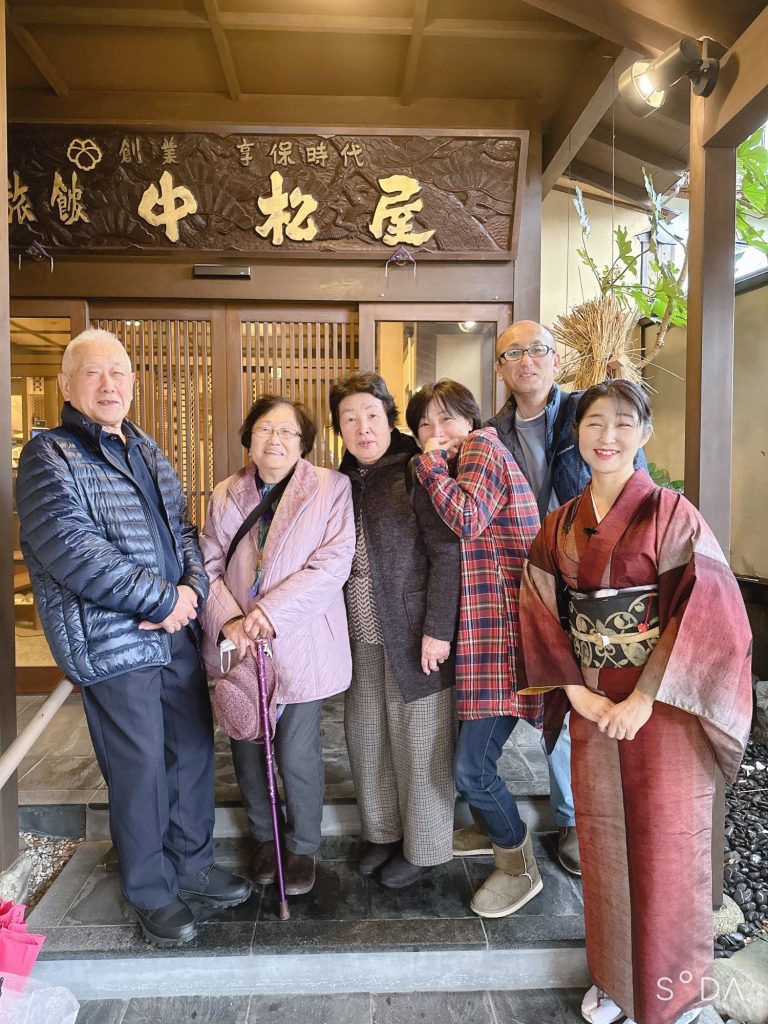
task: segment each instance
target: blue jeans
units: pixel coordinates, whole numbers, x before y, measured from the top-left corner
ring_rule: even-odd
[[[547,754],[550,784],[550,801],[558,827],[562,828],[575,826],[575,816],[571,783],[571,740],[569,728],[570,711],[566,716],[555,746],[551,754]],[[542,736],[542,747],[544,747],[544,740]]]
[[[498,774],[497,766],[503,747],[518,722],[517,716],[501,716],[461,722],[454,761],[454,778],[458,792],[480,816],[491,841],[498,846],[508,849],[519,845],[525,837],[526,827],[519,814],[516,801]]]

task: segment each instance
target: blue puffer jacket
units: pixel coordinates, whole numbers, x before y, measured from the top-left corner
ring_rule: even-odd
[[[591,479],[591,471],[580,455],[573,428],[575,410],[583,391],[567,392],[561,390],[558,385],[554,385],[545,409],[547,458],[555,457],[552,469],[552,484],[559,503],[563,504],[581,494]],[[514,426],[516,403],[511,395],[500,411],[488,421],[488,425],[494,427],[505,444],[519,464],[524,465],[524,459]],[[555,427],[562,401],[567,403],[567,410],[557,437],[555,437]],[[643,449],[640,449],[635,460],[635,468],[645,468],[647,464]]]
[[[61,427],[40,433],[24,447],[19,462],[16,497],[21,526],[20,539],[46,637],[57,664],[72,681],[85,686],[130,670],[167,664],[170,659],[169,636],[162,630],[140,631],[137,624],[168,605],[174,586],[157,571],[163,565],[160,539],[146,501],[124,468],[110,456],[102,442],[102,428],[65,402]],[[202,608],[209,586],[197,540],[197,529],[188,522],[186,505],[176,473],[155,442],[131,424],[142,445],[142,454],[159,489],[180,567],[181,582],[196,590]]]

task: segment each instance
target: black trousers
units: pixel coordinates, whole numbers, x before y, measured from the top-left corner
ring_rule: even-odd
[[[83,703],[96,756],[109,790],[110,833],[119,858],[122,890],[129,903],[145,909],[155,909],[177,899],[179,875],[195,873],[213,863],[212,839],[215,804],[215,782],[212,716],[205,674],[195,644],[186,629],[171,635],[171,662],[167,666],[124,673],[82,689]]]

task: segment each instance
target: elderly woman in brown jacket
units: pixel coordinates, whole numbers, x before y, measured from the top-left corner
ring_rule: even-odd
[[[397,409],[383,379],[375,373],[357,373],[334,385],[330,395],[332,422],[347,448],[340,469],[351,479],[356,525],[356,549],[346,593],[354,673],[345,706],[346,739],[366,843],[358,867],[367,876],[381,868],[380,882],[391,889],[412,884],[428,867],[451,860],[455,793],[452,770],[455,735],[452,642],[456,626],[459,597],[459,548],[457,538],[439,517],[422,487],[410,482],[409,461],[419,450],[414,440],[396,430]]]

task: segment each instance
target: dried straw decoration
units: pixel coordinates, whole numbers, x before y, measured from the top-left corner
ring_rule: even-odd
[[[642,375],[634,359],[630,341],[637,319],[636,312],[622,307],[612,296],[602,296],[582,303],[565,316],[559,316],[553,327],[555,338],[569,348],[562,369],[563,376],[573,380],[574,389],[581,390],[601,382],[610,377],[619,377],[642,385]]]

